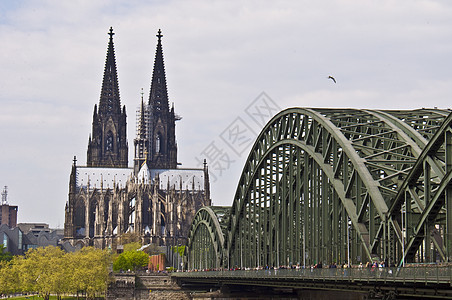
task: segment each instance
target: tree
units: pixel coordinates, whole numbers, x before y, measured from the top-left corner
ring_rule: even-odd
[[[134,250],[136,251],[130,250],[132,251],[126,251],[120,254],[115,260],[113,264],[113,270],[116,272],[122,270],[132,270],[136,271],[139,267],[143,267],[147,265],[149,261],[149,256],[145,253],[146,252]]]
[[[13,257],[11,253],[9,252],[5,252],[6,248],[3,244],[0,244],[0,261],[11,261]]]
[[[9,294],[21,291],[21,287],[19,279],[19,274],[18,269],[16,266],[16,261],[21,259],[21,257],[14,257],[11,261],[5,262],[7,261],[0,261],[0,294]]]
[[[121,253],[123,254],[118,255],[118,256],[114,261],[113,266],[113,270],[116,272],[122,270],[127,270],[130,268],[128,260],[127,260],[125,255],[122,255],[126,252]]]
[[[71,253],[70,260],[68,263],[71,272],[69,276],[71,280],[70,288],[72,293],[77,293],[80,291],[85,291],[88,299],[92,299],[105,291],[111,279],[110,279],[108,267],[111,262],[111,255],[105,250],[101,250],[90,247],[86,247],[74,253]]]
[[[125,244],[124,247],[124,251],[131,251],[139,249],[141,247],[141,243],[139,242],[130,242],[132,243]]]
[[[18,292],[36,292],[45,299],[49,299],[50,294],[60,295],[66,293],[77,293],[84,290],[88,299],[92,299],[97,295],[104,293],[110,281],[109,272],[109,267],[111,263],[111,255],[105,250],[100,250],[89,247],[80,250],[74,253],[66,253],[54,246],[49,246],[45,248],[30,249],[25,256],[15,256],[10,262],[0,261],[0,293],[7,294]]]
[[[26,254],[24,259],[17,261],[16,265],[19,272],[19,278],[23,291],[32,292],[38,292],[38,294],[46,300],[48,300],[51,293],[60,294],[65,291],[66,281],[64,263],[65,253],[60,249],[54,246],[50,246],[45,248],[30,249]]]
[[[181,246],[174,246],[173,248],[173,252],[178,253],[180,257],[183,257],[185,253],[185,246],[183,245]]]

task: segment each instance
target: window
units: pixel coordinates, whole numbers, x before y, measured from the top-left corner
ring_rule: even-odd
[[[4,233],[3,236],[3,245],[7,250],[8,246],[8,237],[6,233]]]
[[[109,131],[107,135],[106,141],[105,144],[105,151],[113,151],[113,135],[111,131]]]
[[[161,216],[161,235],[164,236],[166,235],[165,222],[164,218],[165,217]]]
[[[18,235],[18,249],[22,250],[22,232],[23,231],[19,230]]]
[[[156,153],[160,153],[160,148],[161,150],[160,145],[160,134],[158,134],[156,138],[156,143],[155,150],[156,148]]]

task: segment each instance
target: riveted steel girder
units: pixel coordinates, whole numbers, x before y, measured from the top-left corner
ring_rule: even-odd
[[[221,223],[225,222],[229,213],[230,207],[215,207],[203,207],[199,210],[197,212],[192,223],[191,229],[189,233],[188,241],[189,269],[219,269],[222,265],[224,241],[224,227]]]
[[[290,233],[293,224],[278,226],[285,213],[286,204],[290,206],[291,202],[286,203],[284,192],[293,196],[294,189],[301,189],[299,205],[306,211],[302,216],[317,219],[322,222],[325,228],[317,228],[311,244],[322,238],[330,240],[325,245],[338,243],[338,237],[333,238],[325,233],[333,220],[342,221],[342,235],[353,232],[356,252],[370,260],[373,254],[381,255],[375,241],[378,225],[384,223],[388,209],[384,194],[393,195],[394,180],[389,177],[402,172],[416,160],[415,152],[420,152],[419,147],[400,129],[376,114],[358,110],[333,110],[289,109],[278,114],[262,131],[251,152],[243,172],[232,209],[229,232],[226,240],[227,258],[236,257],[233,264],[239,265],[238,252],[232,249],[240,248],[240,265],[243,264],[244,250],[248,256],[247,246],[242,246],[250,228],[240,221],[250,216],[250,208],[257,205],[249,198],[258,188],[253,181],[262,179],[261,169],[266,168],[266,172],[276,190],[268,194],[277,202],[269,209],[276,216],[269,220],[269,227],[276,226],[270,234],[272,241],[267,247],[272,250],[277,247],[277,257],[269,260],[273,264],[287,263],[278,257],[285,252],[274,239],[280,239],[279,235],[283,235],[282,240],[291,242],[291,238],[284,237],[286,226]],[[322,258],[338,262],[344,258],[344,252],[352,252],[343,240],[334,257]],[[296,241],[291,243],[306,242],[307,237],[306,230],[316,227],[301,217],[302,226],[298,229],[304,230],[305,234],[298,234],[303,241]],[[307,206],[303,197],[312,198],[330,192],[330,209],[320,206],[327,204],[318,199],[309,199]],[[284,177],[291,172],[296,174],[299,169],[301,180],[294,183]],[[284,149],[287,145],[300,149],[299,157],[293,155],[293,150]],[[307,173],[306,168],[310,162],[312,171]],[[276,152],[283,159],[273,158]],[[312,176],[313,171],[324,176]],[[295,261],[293,257],[289,257],[289,261]],[[276,168],[267,168],[276,164]],[[387,182],[382,185],[380,179]],[[326,220],[321,219],[322,212]],[[312,188],[319,190],[312,193]],[[291,190],[286,190],[288,184]],[[311,215],[308,210],[314,210]],[[309,158],[303,160],[302,156]],[[417,151],[412,151],[415,146]]]
[[[433,245],[442,260],[452,260],[452,236],[450,214],[450,206],[452,202],[449,198],[451,193],[452,163],[452,140],[451,135],[452,117],[451,113],[441,124],[433,135],[416,162],[392,203],[389,214],[392,221],[392,230],[397,234],[406,238],[400,242],[404,247],[399,265],[406,261],[433,261],[437,259],[432,256]],[[404,228],[397,227],[400,220],[406,224]],[[413,203],[417,203],[417,208],[413,209]],[[413,220],[412,215],[418,216]],[[442,230],[442,234],[437,233]],[[400,232],[404,229],[404,233]]]
[[[403,259],[423,261],[434,259],[426,255],[436,249],[443,260],[448,259],[452,245],[452,213],[445,213],[452,210],[452,189],[450,183],[452,176],[452,135],[449,112],[444,110],[386,111],[347,109],[320,109],[292,108],[280,112],[264,128],[254,144],[243,169],[227,222],[213,226],[204,221],[217,215],[204,213],[190,234],[194,246],[192,251],[206,251],[209,242],[218,243],[213,249],[221,259],[210,264],[217,267],[220,261],[223,267],[250,267],[341,262],[355,263],[369,261],[377,257],[390,263],[399,262]],[[225,234],[221,252],[217,234]],[[198,230],[202,226],[206,231]]]

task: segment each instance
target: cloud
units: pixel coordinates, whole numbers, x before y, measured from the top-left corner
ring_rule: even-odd
[[[91,131],[92,111],[99,98],[108,40],[107,30],[113,25],[115,33],[114,39],[122,104],[127,108],[129,146],[135,136],[135,112],[140,102],[141,87],[147,100],[155,52],[157,29],[163,30],[163,46],[170,101],[184,119],[176,124],[180,161],[185,167],[196,166],[195,157],[229,125],[263,90],[283,108],[293,106],[381,108],[386,109],[408,109],[422,107],[449,107],[451,91],[452,4],[447,1],[348,1],[250,1],[244,2],[200,1],[26,1],[0,2],[0,38],[2,42],[0,78],[0,121],[3,144],[0,160],[0,186],[8,184],[12,202],[19,203],[19,222],[40,221],[56,226],[64,223],[64,204],[67,200],[68,178],[73,156],[77,155],[79,164],[85,164],[88,137]],[[215,204],[230,205],[247,154],[243,154],[223,175],[220,182],[212,184],[212,196]],[[326,78],[331,74],[339,81],[335,86]],[[130,165],[134,152],[130,149]]]

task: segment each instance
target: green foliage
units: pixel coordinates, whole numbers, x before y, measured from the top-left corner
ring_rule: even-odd
[[[116,272],[122,270],[126,271],[127,270],[137,270],[137,268],[146,266],[148,264],[149,258],[148,254],[142,251],[132,250],[130,251],[126,251],[121,254],[117,257],[113,263],[113,270]]]
[[[6,262],[5,261],[1,262],[0,275],[0,293],[7,294],[11,293],[20,292],[20,283],[18,277],[19,276],[17,268],[12,267],[20,257],[15,257],[12,261]]]
[[[182,245],[184,246],[176,246],[172,247],[174,253],[178,253],[180,257],[183,257],[185,252],[185,247],[187,246]]]
[[[0,244],[0,262],[3,261],[11,261],[13,257],[11,253],[7,252],[5,252],[6,247],[2,244]]]
[[[72,292],[75,293],[78,291],[85,291],[89,299],[90,298],[94,298],[97,293],[105,291],[110,280],[108,268],[111,262],[111,258],[109,254],[106,250],[101,250],[90,247],[86,247],[77,252],[74,253],[69,264],[71,270]]]
[[[68,293],[74,294],[80,291],[84,291],[89,299],[104,293],[109,282],[109,274],[108,267],[111,261],[110,256],[106,251],[90,248],[84,248],[74,253],[66,253],[53,245],[45,248],[30,249],[25,256],[17,256],[7,263],[3,262],[0,271],[0,293],[7,294],[18,292],[36,292],[45,299],[49,299],[51,293],[58,295]]]
[[[113,270],[116,272],[122,270],[127,270],[129,269],[129,265],[127,260],[124,254],[125,252],[121,254],[114,260],[113,265]]]
[[[18,261],[16,265],[19,271],[19,279],[24,292],[38,292],[38,294],[46,300],[52,292],[58,294],[64,292],[64,287],[67,283],[67,279],[61,274],[65,274],[65,263],[64,265],[65,254],[62,250],[56,247],[48,247],[29,250],[26,254],[24,259]]]
[[[132,243],[125,244],[124,247],[124,252],[127,251],[131,251],[139,249],[141,247],[141,243],[139,242],[130,242]]]

